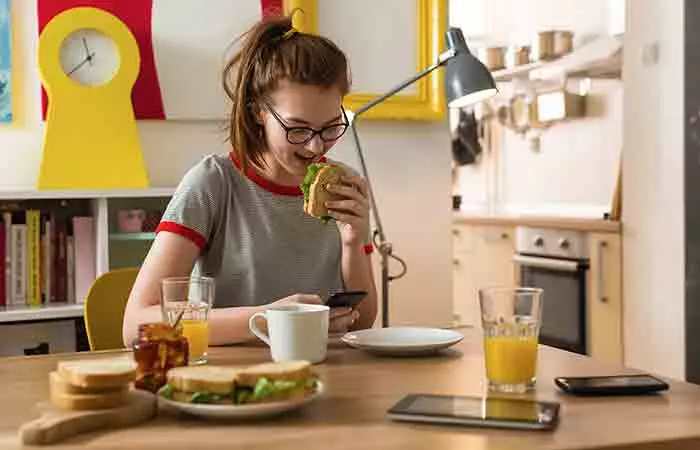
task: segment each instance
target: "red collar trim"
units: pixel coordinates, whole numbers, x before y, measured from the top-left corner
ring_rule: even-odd
[[[291,186],[281,185],[267,179],[261,175],[250,165],[245,171],[245,176],[256,184],[269,192],[280,195],[289,196],[300,196],[304,194],[299,186]],[[238,170],[241,171],[241,165],[234,151],[229,153],[230,159]],[[327,161],[325,157],[321,157],[322,163]]]

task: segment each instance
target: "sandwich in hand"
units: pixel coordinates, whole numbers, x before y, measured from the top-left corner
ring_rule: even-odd
[[[246,367],[208,366],[189,366],[173,368],[167,372],[168,383],[159,390],[160,396],[180,402],[210,404],[234,404],[238,405],[290,400],[304,397],[315,392],[317,385],[317,377],[313,372],[310,363],[305,360],[280,363],[269,363]]]
[[[330,192],[325,188],[329,184],[341,184],[342,177],[346,174],[345,170],[341,167],[337,165],[326,163],[314,163],[309,165],[301,187],[304,197],[304,212],[309,215],[326,221],[332,219],[328,214],[328,210],[325,205],[326,201],[338,200],[344,198],[336,194]]]

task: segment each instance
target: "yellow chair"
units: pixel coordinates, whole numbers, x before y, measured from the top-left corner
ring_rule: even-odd
[[[89,343],[91,351],[119,349],[124,348],[122,336],[122,325],[125,308],[129,295],[138,273],[139,268],[128,268],[114,270],[106,273],[97,278],[89,290],[84,306],[84,319]]]

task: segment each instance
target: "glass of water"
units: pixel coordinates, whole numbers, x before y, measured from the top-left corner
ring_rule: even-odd
[[[182,277],[164,278],[161,283],[161,306],[164,322],[173,325],[177,324],[182,330],[182,334],[187,338],[189,346],[189,358],[190,364],[202,364],[207,362],[207,352],[209,344],[209,316],[214,297],[215,279],[208,277],[193,276],[189,277]]]
[[[484,345],[486,376],[491,390],[510,393],[523,393],[535,387],[536,378],[538,339],[540,326],[543,290],[537,288],[504,287],[500,288],[487,288],[479,290],[479,297],[484,338]]]

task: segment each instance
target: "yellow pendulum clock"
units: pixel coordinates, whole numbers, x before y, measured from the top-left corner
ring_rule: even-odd
[[[39,38],[39,71],[49,99],[44,135],[43,153],[38,181],[38,189],[96,189],[143,188],[149,186],[131,100],[131,91],[140,70],[140,57],[137,42],[125,24],[113,15],[97,8],[77,7],[65,11],[56,16],[46,25]]]

